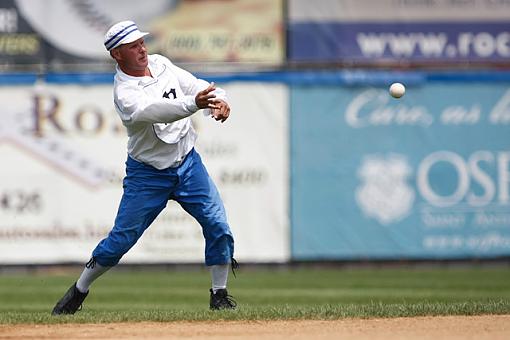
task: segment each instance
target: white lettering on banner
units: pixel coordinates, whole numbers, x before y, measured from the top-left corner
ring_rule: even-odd
[[[497,213],[482,211],[476,212],[473,218],[473,223],[478,226],[483,227],[502,226],[506,226],[510,225],[510,213]]]
[[[373,58],[384,57],[386,53],[395,58],[404,57],[422,56],[426,58],[440,58],[445,57],[449,58],[474,56],[479,58],[506,57],[510,56],[510,32],[504,32],[495,33],[485,32],[480,32],[476,33],[468,32],[460,32],[457,36],[457,41],[449,41],[447,32],[427,33],[404,32],[396,33],[363,32],[356,35],[356,41],[362,55],[368,58]]]
[[[425,237],[422,242],[425,249],[457,249],[463,247],[464,243],[464,239],[462,235],[445,236],[442,235],[438,236],[429,236]]]
[[[510,152],[503,152],[498,155],[498,181],[500,185],[499,196],[499,201],[503,203],[509,203],[509,193],[510,173],[509,169],[510,157]]]
[[[482,150],[474,152],[466,158],[454,152],[443,150],[428,154],[418,165],[416,177],[416,189],[423,202],[420,208],[421,219],[425,227],[433,229],[447,228],[451,229],[460,228],[470,225],[479,228],[510,227],[510,151],[502,151],[498,152]],[[356,202],[366,217],[374,218],[382,225],[388,225],[402,220],[412,209],[415,195],[412,188],[405,183],[405,178],[411,174],[402,170],[411,168],[404,155],[391,153],[385,157],[379,154],[366,155],[358,171],[358,176],[362,179],[362,183],[355,193]],[[442,174],[457,178],[452,191],[447,194],[439,192],[441,186],[432,182],[431,171],[441,163],[447,165]]]
[[[494,157],[492,153],[488,151],[480,151],[473,154],[469,157],[467,165],[473,179],[477,183],[485,190],[485,194],[480,196],[476,196],[473,192],[469,192],[467,198],[467,202],[473,206],[482,206],[486,205],[493,200],[496,191],[496,187],[489,174],[488,174],[482,170],[479,165],[482,161],[483,162],[490,165],[494,162]]]
[[[345,117],[347,124],[355,128],[360,128],[370,126],[405,125],[409,125],[430,126],[434,120],[433,116],[429,114],[426,108],[418,106],[412,107],[402,104],[394,106],[388,105],[390,98],[387,94],[381,91],[373,90],[368,90],[361,93],[352,100],[347,107]]]
[[[460,213],[435,213],[425,208],[422,212],[422,220],[427,227],[432,228],[438,227],[443,228],[447,227],[450,228],[458,228],[464,226],[466,222],[466,216]]]
[[[15,8],[3,8],[1,9],[0,10],[0,32],[10,33],[17,32],[18,28],[18,16]]]
[[[417,176],[417,185],[423,197],[434,205],[443,207],[453,205],[459,201],[468,189],[468,176],[464,170],[462,158],[454,153],[445,151],[443,152],[437,152],[426,157],[422,162],[419,168]],[[434,192],[429,183],[429,172],[434,164],[442,161],[449,162],[457,169],[458,177],[457,190],[448,197],[442,197]]]
[[[457,249],[467,248],[468,250],[485,251],[497,248],[502,248],[506,249],[510,248],[510,238],[506,236],[495,233],[485,234],[486,235],[476,236],[450,235],[434,235],[425,237],[422,243],[425,249],[434,250],[447,250],[449,251]]]
[[[390,105],[390,98],[385,91],[371,90],[367,90],[356,96],[347,106],[345,114],[345,120],[347,124],[353,128],[362,128],[372,126],[419,126],[428,127],[434,123],[434,117],[428,111],[426,107],[420,106],[410,106],[402,104]],[[482,116],[482,109],[479,103],[468,106],[456,105],[446,106],[441,113],[438,121],[444,125],[474,125],[480,123]],[[510,90],[506,90],[497,102],[488,115],[488,122],[493,125],[510,125]]]
[[[495,199],[496,185],[489,175],[478,165],[482,162],[491,165],[494,163],[494,155],[488,151],[479,151],[472,154],[466,163],[460,155],[447,151],[438,151],[427,156],[419,165],[417,176],[417,187],[422,197],[433,206],[440,207],[449,207],[457,204],[466,198],[468,204],[472,206],[485,206]],[[432,167],[439,162],[445,162],[453,166],[458,178],[455,191],[451,194],[447,196],[442,196],[434,191],[429,181],[430,177],[429,174]],[[498,179],[498,189],[499,193],[498,202],[501,204],[509,204],[508,186],[509,182],[509,170],[510,152],[499,152],[497,158],[498,165],[497,168],[499,174]],[[484,194],[480,196],[475,195],[472,191],[469,192],[471,180],[477,183],[483,189]]]
[[[440,119],[443,124],[448,125],[458,125],[462,124],[469,125],[473,125],[479,122],[481,114],[481,109],[479,105],[475,105],[468,109],[462,106],[459,105],[455,106],[451,106],[444,109],[441,115]]]
[[[417,182],[418,188],[424,198],[433,205],[441,207],[451,206],[459,202],[464,196],[469,187],[469,178],[466,167],[462,158],[458,155],[452,152],[444,151],[440,151],[432,154],[426,157],[420,164],[417,176]],[[433,165],[440,162],[446,162],[451,164],[455,168],[458,175],[458,180],[456,190],[449,196],[441,196],[435,193],[429,182],[429,172]]]
[[[410,57],[418,51],[425,56],[430,57],[440,57],[445,50],[448,53],[450,45],[447,45],[448,37],[446,33],[431,34],[415,33],[384,33],[368,32],[357,34],[356,39],[358,45],[363,55],[369,57],[382,57],[387,48],[393,56],[402,57]]]
[[[476,34],[466,32],[464,33],[460,33],[458,37],[458,51],[460,56],[468,56],[473,51],[478,57],[489,57],[495,54],[501,56],[506,57],[510,56],[510,32],[502,32],[494,36],[487,32],[480,32]]]
[[[510,124],[510,90],[507,90],[502,97],[497,103],[492,110],[489,115],[489,122],[492,124]]]

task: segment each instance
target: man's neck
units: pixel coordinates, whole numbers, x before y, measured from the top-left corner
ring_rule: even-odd
[[[137,77],[146,77],[144,76],[152,77],[152,75],[148,67],[147,67],[143,70],[136,70],[125,68],[124,66],[120,65],[119,64],[119,68],[126,74],[130,76]]]

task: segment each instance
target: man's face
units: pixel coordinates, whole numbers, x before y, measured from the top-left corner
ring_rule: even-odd
[[[144,40],[145,39],[141,38],[131,43],[121,45],[112,51],[112,56],[117,62],[121,68],[127,70],[140,71],[145,70],[148,64],[147,51]]]

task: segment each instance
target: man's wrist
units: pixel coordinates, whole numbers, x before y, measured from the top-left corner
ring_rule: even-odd
[[[195,112],[199,109],[195,101],[195,97],[193,96],[186,96],[185,101],[186,108],[191,112]]]

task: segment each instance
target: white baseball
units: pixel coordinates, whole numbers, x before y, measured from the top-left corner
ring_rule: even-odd
[[[402,97],[405,93],[405,87],[403,84],[399,83],[394,83],[390,86],[389,91],[390,95],[395,98],[399,98]]]

